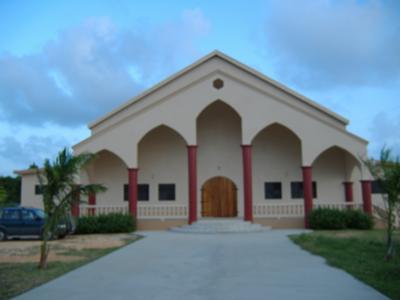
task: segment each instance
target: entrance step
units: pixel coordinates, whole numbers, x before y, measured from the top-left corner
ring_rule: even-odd
[[[174,232],[187,233],[201,233],[205,234],[220,233],[243,233],[260,232],[271,229],[260,224],[256,224],[240,219],[236,219],[228,218],[230,219],[218,218],[214,219],[210,218],[211,219],[201,219],[194,223],[190,225],[186,225],[169,229]]]

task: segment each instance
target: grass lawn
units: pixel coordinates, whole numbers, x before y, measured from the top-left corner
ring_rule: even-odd
[[[121,239],[121,244],[117,246],[113,246],[104,248],[69,248],[63,246],[64,241],[58,241],[51,245],[50,253],[55,253],[59,256],[53,261],[49,261],[47,270],[38,270],[38,261],[30,262],[0,262],[0,299],[9,299],[58,277],[70,271],[112,252],[137,240],[139,238],[133,235],[130,237],[125,237]],[[26,257],[27,257],[38,250],[37,241],[30,249],[24,249]],[[27,243],[23,242],[8,241],[0,244],[0,248],[8,243]],[[19,252],[18,257],[23,257]],[[11,253],[10,260],[13,257]]]
[[[317,231],[310,233],[298,235],[294,235],[290,237],[293,241],[304,249],[310,252],[323,257],[327,260],[328,264],[342,269],[364,282],[378,290],[392,299],[400,299],[400,232],[396,232],[395,236],[397,257],[391,261],[384,261],[385,249],[385,231],[380,230],[364,231],[344,230],[342,231]]]

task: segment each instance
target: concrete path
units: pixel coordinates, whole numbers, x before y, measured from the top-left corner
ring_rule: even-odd
[[[94,262],[22,295],[17,299],[50,299],[54,300],[71,299],[169,299],[173,300],[184,299],[194,300],[199,299],[242,299],[246,300],[257,299],[325,299],[386,299],[383,295],[344,272],[326,265],[323,259],[300,249],[287,238],[287,234],[299,232],[291,231],[272,230],[263,233],[199,235],[165,232],[147,232],[145,238]]]

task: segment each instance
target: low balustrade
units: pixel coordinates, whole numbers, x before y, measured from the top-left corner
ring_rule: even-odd
[[[177,204],[153,204],[149,205],[138,205],[138,218],[141,219],[186,219],[188,216],[188,210],[187,205]]]
[[[255,218],[260,217],[300,217],[304,216],[304,207],[303,203],[267,203],[263,204],[253,204],[253,215]]]
[[[169,204],[150,204],[142,205],[138,204],[138,219],[184,219],[188,217],[188,212],[187,205]],[[102,205],[100,204],[96,205],[80,204],[80,216],[97,215],[103,215],[113,213],[129,213],[129,207],[127,204],[123,205]]]
[[[348,202],[315,202],[313,205],[314,209],[319,208],[325,208],[341,210],[345,210],[350,208],[354,209],[358,209],[362,210],[363,209],[363,205],[362,203]]]
[[[188,216],[188,206],[183,204],[142,204],[138,203],[138,219],[186,219]],[[294,203],[257,203],[253,205],[253,214],[255,218],[282,217],[304,217],[304,206],[303,202],[296,202]],[[129,213],[129,209],[128,204],[116,205],[96,205],[80,204],[80,216],[95,215],[102,215],[112,213]],[[349,209],[349,208],[362,210],[362,203],[346,202],[314,202],[313,208],[328,208],[342,210]]]
[[[80,215],[82,216],[95,215],[104,215],[112,213],[129,213],[129,210],[127,205],[95,205],[81,204],[80,207]]]
[[[260,204],[258,203],[253,205],[253,214],[255,218],[265,218],[272,217],[276,218],[287,217],[304,217],[304,206],[303,202],[300,203],[264,203]],[[349,209],[349,208],[362,210],[362,203],[346,202],[314,202],[313,207],[314,209],[321,208],[326,208],[342,210]]]

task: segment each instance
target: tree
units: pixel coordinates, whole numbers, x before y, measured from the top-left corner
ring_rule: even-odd
[[[38,167],[33,161],[33,164],[32,162],[28,168],[29,169],[38,169]]]
[[[4,187],[0,185],[0,206],[5,204],[6,202],[7,196],[7,192]]]
[[[400,161],[399,157],[393,157],[391,150],[384,147],[381,151],[380,156],[380,161],[376,161],[372,159],[365,160],[365,163],[373,177],[377,180],[383,192],[383,198],[387,206],[386,227],[386,259],[389,260],[393,258],[395,254],[393,235],[395,219],[400,200]]]
[[[6,193],[6,196],[4,200],[4,203],[11,204],[15,204],[20,203],[21,187],[21,177],[17,176],[18,177],[5,176],[1,176],[0,179],[0,186],[3,187]]]
[[[78,195],[87,195],[91,193],[95,193],[105,191],[105,187],[96,184],[80,185],[76,184],[76,179],[82,167],[86,165],[94,158],[94,154],[82,154],[74,156],[66,147],[58,153],[54,161],[45,160],[43,169],[37,169],[37,175],[42,191],[44,209],[46,214],[46,220],[42,234],[42,242],[41,246],[39,268],[43,269],[47,267],[47,260],[49,252],[48,239],[56,235],[57,227],[61,219],[65,217],[70,210],[71,206],[79,200]]]

